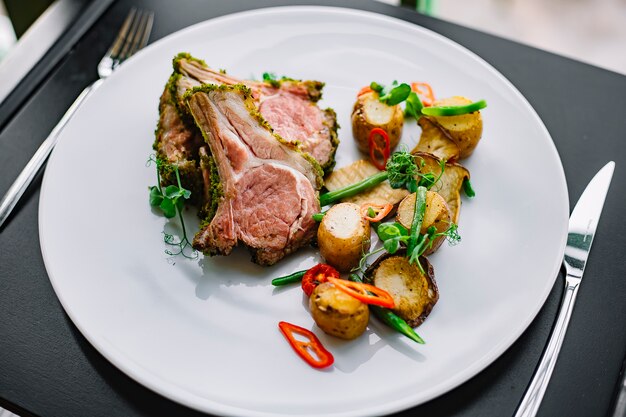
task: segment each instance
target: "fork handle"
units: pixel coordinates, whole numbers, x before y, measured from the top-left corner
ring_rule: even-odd
[[[0,227],[2,226],[25,191],[47,159],[56,144],[61,133],[78,108],[102,83],[104,79],[99,79],[84,89],[69,108],[48,136],[42,143],[38,149],[0,201]]]
[[[556,323],[550,337],[548,344],[531,382],[516,412],[515,417],[532,417],[536,415],[544,395],[549,382],[557,360],[571,315],[578,291],[580,279],[568,275],[566,278],[565,289],[562,300]]]

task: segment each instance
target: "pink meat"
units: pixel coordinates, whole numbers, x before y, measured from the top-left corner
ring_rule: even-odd
[[[316,225],[311,216],[320,210],[317,191],[320,181],[319,167],[315,166],[294,147],[279,140],[271,130],[255,113],[255,108],[250,90],[241,86],[231,87],[206,87],[188,97],[189,108],[198,126],[204,133],[212,155],[216,162],[223,192],[214,217],[194,238],[194,247],[205,253],[227,255],[240,242],[252,250],[254,262],[264,265],[272,265],[286,255],[309,243],[315,235]]]

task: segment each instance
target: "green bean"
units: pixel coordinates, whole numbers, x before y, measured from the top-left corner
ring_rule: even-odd
[[[322,212],[316,213],[312,215],[313,220],[317,222],[321,222],[326,213],[326,211]]]
[[[385,171],[381,171],[359,182],[337,190],[320,195],[319,200],[322,207],[332,204],[342,199],[356,195],[379,184],[388,178],[388,173]]]
[[[301,270],[303,271],[298,271],[288,275],[276,278],[271,281],[271,284],[275,286],[280,286],[287,285],[293,283],[301,282],[302,279],[307,270]]]
[[[425,187],[420,186],[416,192],[416,196],[414,216],[411,226],[409,236],[409,240],[407,246],[407,256],[411,257],[421,235],[420,236],[421,227],[425,213],[426,203],[426,195],[427,191]]]
[[[436,106],[426,107],[421,110],[424,115],[437,116],[451,116],[467,114],[486,108],[487,104],[485,100],[482,100],[474,102],[468,104],[455,106]]]
[[[380,306],[370,305],[371,311],[382,321],[390,327],[404,335],[414,341],[420,344],[425,344],[424,340],[406,323],[406,321],[388,309]]]
[[[421,344],[425,343],[423,339],[407,324],[405,320],[400,317],[391,310],[383,307],[373,305],[369,305],[371,311],[382,321],[390,327],[414,341]],[[354,282],[363,282],[361,278],[356,274],[350,274],[349,279]]]

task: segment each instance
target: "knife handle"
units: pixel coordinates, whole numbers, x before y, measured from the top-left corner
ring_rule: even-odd
[[[25,191],[47,159],[57,142],[58,138],[66,125],[72,117],[77,109],[85,100],[89,96],[100,86],[103,80],[101,78],[83,90],[66,112],[51,132],[49,136],[45,139],[14,182],[0,201],[0,228],[8,217],[19,200]]]
[[[567,274],[565,281],[565,289],[556,322],[551,334],[549,341],[529,386],[515,414],[515,417],[534,417],[537,413],[554,369],[570,319],[578,291],[581,278]]]

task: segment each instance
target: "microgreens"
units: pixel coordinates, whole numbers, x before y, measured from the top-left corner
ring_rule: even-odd
[[[422,114],[422,110],[424,107],[417,93],[412,91],[407,97],[406,102],[405,115],[413,117],[418,120]]]
[[[177,165],[171,165],[176,175],[177,185],[169,185],[163,188],[161,184],[160,168],[164,166],[165,162],[151,154],[146,165],[150,166],[153,162],[156,166],[157,176],[157,185],[149,187],[149,201],[151,206],[159,208],[163,213],[165,217],[169,219],[174,217],[178,214],[182,230],[182,238],[176,239],[172,234],[164,233],[164,242],[169,245],[179,248],[174,251],[167,249],[165,252],[172,257],[181,254],[185,257],[190,259],[194,259],[198,257],[197,251],[187,248],[191,248],[191,244],[187,238],[185,225],[182,213],[186,199],[189,199],[191,195],[190,191],[182,187]]]
[[[407,83],[398,84],[398,82],[394,80],[390,86],[384,86],[376,82],[372,82],[370,85],[370,88],[375,91],[379,94],[379,100],[387,105],[392,106],[399,104],[407,99],[411,92],[411,88]]]
[[[388,181],[392,188],[405,188],[411,193],[417,190],[416,176],[419,175],[419,170],[414,160],[414,156],[405,151],[399,151],[393,153],[386,166],[386,170],[388,174]]]
[[[430,190],[434,185],[438,183],[442,176],[445,170],[447,160],[442,159],[438,161],[439,168],[440,166],[440,171],[439,175],[435,177],[435,176],[432,172],[424,173],[425,174],[420,173],[416,174],[421,178],[417,186],[423,186]],[[425,167],[426,163],[423,158],[420,157],[420,169]]]
[[[262,77],[263,81],[268,83],[275,87],[279,87],[279,82],[277,78],[276,74],[268,72],[263,72]]]

